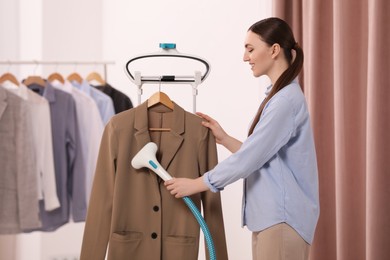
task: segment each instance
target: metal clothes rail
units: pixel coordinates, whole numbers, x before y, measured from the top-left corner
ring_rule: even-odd
[[[0,61],[0,65],[52,65],[76,65],[74,66],[83,65],[102,65],[104,70],[104,78],[106,81],[107,77],[107,65],[112,65],[116,63],[113,61],[55,61],[35,60],[2,60],[4,61]]]

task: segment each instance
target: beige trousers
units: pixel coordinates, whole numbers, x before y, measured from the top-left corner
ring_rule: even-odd
[[[310,245],[291,227],[287,223],[282,223],[273,226],[262,231],[258,232],[253,232],[252,237],[252,250],[253,260],[308,260],[309,254]]]

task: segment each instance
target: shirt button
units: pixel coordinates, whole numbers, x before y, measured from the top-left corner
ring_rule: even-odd
[[[154,206],[153,209],[155,212],[159,211],[159,207],[158,206]]]
[[[158,233],[153,232],[151,235],[152,239],[156,239],[158,235],[156,234]]]

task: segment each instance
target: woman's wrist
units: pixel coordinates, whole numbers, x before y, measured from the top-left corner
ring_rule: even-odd
[[[227,149],[233,153],[236,152],[241,146],[242,144],[243,143],[238,140],[228,135],[224,138],[223,143],[221,142],[222,145]]]
[[[220,140],[220,144],[227,148],[229,145],[232,139],[233,138],[229,135],[227,134]]]
[[[205,176],[201,176],[195,179],[195,181],[194,190],[195,188],[195,193],[204,192],[204,191],[208,191],[209,189],[205,182],[204,181],[203,177]]]

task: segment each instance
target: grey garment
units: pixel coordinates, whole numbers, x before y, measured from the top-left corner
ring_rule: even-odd
[[[28,114],[28,105],[26,101],[0,86],[0,234],[6,234],[19,233],[24,229],[38,228],[42,225],[39,220],[38,193],[38,180],[35,171],[35,164],[33,140],[29,133],[29,129],[31,129],[31,120]]]
[[[78,222],[85,221],[87,206],[85,185],[85,161],[81,149],[78,125],[77,122],[75,101],[70,94],[55,88],[47,82],[45,87],[33,84],[28,86],[30,89],[46,98],[49,102],[52,128],[53,150],[54,161],[56,176],[57,194],[60,201],[60,208],[50,211],[45,211],[43,201],[40,201],[40,214],[42,221],[42,231],[52,231],[69,222],[70,218],[70,213],[72,213],[73,221]]]

